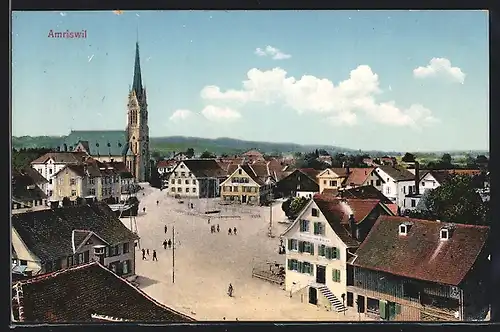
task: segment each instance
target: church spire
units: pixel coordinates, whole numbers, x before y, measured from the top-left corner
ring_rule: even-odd
[[[137,40],[136,45],[135,63],[134,70],[134,74],[132,87],[132,91],[135,91],[136,95],[141,95],[143,90],[142,84],[142,80],[140,63],[139,48],[139,44]]]

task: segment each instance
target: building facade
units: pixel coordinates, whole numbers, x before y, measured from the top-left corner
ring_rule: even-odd
[[[172,171],[168,179],[169,184],[168,189],[168,194],[171,196],[206,198],[214,198],[219,196],[219,185],[225,177],[225,173],[220,167],[215,160],[207,159],[187,159],[179,162]]]
[[[325,190],[337,190],[341,188],[343,184],[347,177],[349,170],[345,168],[328,168],[323,171],[317,175],[318,182],[319,186],[319,191],[321,194]]]
[[[319,193],[319,186],[318,181],[316,176],[321,172],[314,169],[308,169],[298,169],[294,171],[290,174],[277,182],[275,190],[275,197],[299,197],[312,198],[314,194]]]
[[[236,169],[220,184],[220,196],[222,200],[246,204],[263,204],[271,199],[275,182],[269,175],[261,174],[255,165],[244,164],[242,165],[235,165]]]

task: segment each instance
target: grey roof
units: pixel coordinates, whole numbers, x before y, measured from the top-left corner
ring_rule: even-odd
[[[193,174],[197,178],[214,178],[225,177],[226,173],[219,165],[214,159],[188,159],[182,161],[186,166]],[[180,163],[174,169],[176,171]]]
[[[28,248],[32,252],[43,261],[53,260],[73,254],[72,243],[72,234],[73,230],[86,230],[91,231],[112,245],[137,239],[137,236],[128,229],[115,215],[105,203],[98,202],[91,205],[75,206],[45,210],[16,214],[12,216],[12,225]]]
[[[413,180],[415,179],[415,175],[406,169],[400,167],[384,166],[379,166],[379,168],[389,175],[391,177],[396,181],[406,181]]]
[[[68,151],[72,151],[78,144],[80,142],[89,147],[90,151],[87,152],[92,156],[98,156],[96,155],[104,156],[108,155],[115,156],[122,156],[127,154],[128,150],[128,145],[127,134],[125,130],[112,130],[106,131],[91,130],[87,131],[73,131],[67,136],[62,139],[59,146],[61,151],[64,151],[64,143]]]
[[[35,200],[46,199],[47,195],[36,185],[35,181],[32,177],[22,173],[13,170],[11,179],[12,189],[11,198],[19,202],[31,202]]]

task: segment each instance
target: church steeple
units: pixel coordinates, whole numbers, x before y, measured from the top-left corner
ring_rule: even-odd
[[[133,80],[132,89],[136,94],[138,96],[142,95],[143,90],[142,81],[140,62],[139,48],[139,44],[137,40],[136,45],[135,63],[134,70],[134,75]]]

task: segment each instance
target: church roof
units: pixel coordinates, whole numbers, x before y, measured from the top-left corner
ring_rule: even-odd
[[[75,130],[70,132],[70,134],[62,139],[60,145],[61,151],[64,151],[64,145],[65,143],[68,151],[72,151],[77,146],[79,142],[85,142],[85,143],[91,151],[86,151],[92,156],[98,156],[96,155],[104,156],[108,155],[115,156],[121,156],[127,154],[128,150],[127,135],[125,130],[113,130],[105,131],[93,130],[77,131]]]
[[[140,63],[139,46],[138,42],[137,41],[136,46],[135,62],[134,69],[134,75],[133,80],[132,91],[136,91],[135,92],[138,97],[143,94],[141,93],[143,92],[142,79]]]

